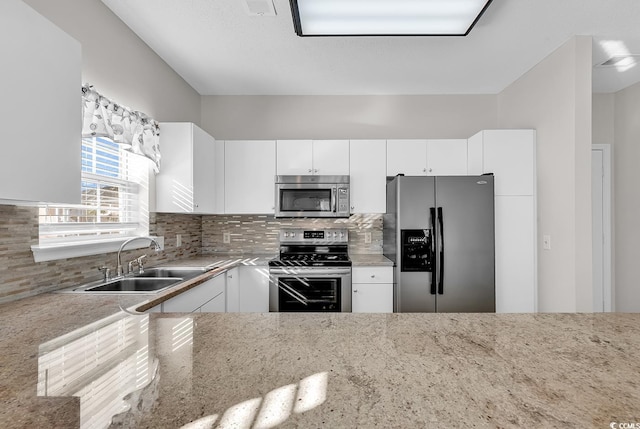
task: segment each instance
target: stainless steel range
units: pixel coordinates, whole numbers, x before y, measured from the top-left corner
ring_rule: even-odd
[[[348,229],[281,229],[280,234],[280,250],[279,257],[269,261],[269,271],[271,277],[269,295],[269,307],[271,312],[351,312],[351,261],[348,255]]]

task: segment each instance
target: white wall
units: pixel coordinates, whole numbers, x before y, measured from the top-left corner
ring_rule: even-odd
[[[591,68],[591,37],[581,37],[571,39],[498,95],[498,127],[503,128],[532,128],[537,130],[537,173],[539,252],[538,262],[539,310],[543,312],[557,312],[592,311],[591,210]],[[543,250],[541,239],[543,234],[551,235],[551,250]]]
[[[203,96],[201,127],[218,139],[224,140],[243,139],[285,139],[308,138],[323,139],[346,138],[356,139],[377,138],[466,138],[483,129],[496,128],[496,95],[446,95],[400,96]]]
[[[614,134],[615,138],[614,151],[614,220],[615,307],[617,312],[640,312],[640,283],[638,279],[638,266],[640,259],[640,193],[639,189],[640,177],[640,82],[616,93],[614,103]]]
[[[614,131],[615,125],[614,121],[615,111],[614,107],[615,103],[615,93],[594,93],[592,100],[592,144],[614,144]]]
[[[82,73],[83,83],[92,84],[102,94],[132,109],[141,111],[160,121],[190,121],[196,123],[200,122],[200,95],[191,87],[99,0],[23,0],[29,5],[81,43],[83,60]]]

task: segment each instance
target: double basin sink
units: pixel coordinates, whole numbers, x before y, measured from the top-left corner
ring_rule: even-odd
[[[119,293],[156,293],[170,287],[191,279],[215,268],[216,267],[159,267],[155,268],[146,269],[142,272],[133,274],[127,276],[98,283],[94,283],[73,289],[73,292]]]

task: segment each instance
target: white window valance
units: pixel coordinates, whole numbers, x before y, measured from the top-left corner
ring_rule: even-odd
[[[82,88],[83,114],[82,137],[106,137],[119,144],[125,146],[127,150],[146,157],[152,161],[156,174],[159,170],[161,157],[159,143],[159,123],[140,111],[133,111],[112,101],[100,94],[90,85],[85,84]]]

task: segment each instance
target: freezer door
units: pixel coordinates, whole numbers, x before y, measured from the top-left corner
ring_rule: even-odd
[[[436,281],[438,290],[436,301],[436,312],[495,312],[495,269],[494,232],[494,203],[493,176],[450,176],[436,178],[436,197],[438,230],[436,234],[437,249]]]
[[[403,230],[431,230],[432,226],[431,212],[435,205],[435,184],[434,177],[422,176],[406,176],[397,178],[398,182],[397,195],[398,202],[397,215],[397,245],[401,247],[402,239],[401,235]],[[436,295],[431,293],[431,282],[433,273],[425,271],[404,271],[400,262],[402,257],[400,248],[396,264],[395,312],[436,312]],[[432,231],[428,235],[433,236]]]

